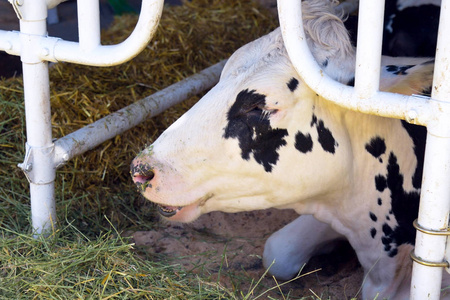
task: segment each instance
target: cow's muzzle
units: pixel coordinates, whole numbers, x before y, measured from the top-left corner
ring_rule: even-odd
[[[134,161],[131,165],[131,170],[130,172],[133,180],[137,187],[139,192],[144,193],[147,188],[152,188],[152,180],[155,176],[155,172],[153,167],[149,164],[144,162],[138,161]],[[159,214],[166,218],[170,218],[176,215],[183,207],[170,206],[166,206],[157,204],[157,210]]]

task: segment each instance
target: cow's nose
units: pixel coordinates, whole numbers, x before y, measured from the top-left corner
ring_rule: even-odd
[[[137,162],[133,162],[131,166],[131,175],[136,185],[143,191],[148,187],[151,187],[150,181],[153,179],[155,175],[153,167],[146,163]]]

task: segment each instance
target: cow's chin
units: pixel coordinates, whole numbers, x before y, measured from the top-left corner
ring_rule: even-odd
[[[171,221],[186,223],[191,222],[195,220],[201,215],[201,211],[198,202],[185,206],[177,206],[179,207],[171,206],[165,206],[157,203],[157,209],[160,215],[165,219]]]

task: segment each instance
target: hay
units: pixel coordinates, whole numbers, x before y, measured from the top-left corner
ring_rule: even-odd
[[[189,76],[229,56],[240,46],[273,30],[277,25],[274,17],[253,2],[204,0],[196,0],[177,7],[165,7],[159,27],[154,38],[142,53],[131,61],[120,66],[104,68],[89,67],[66,63],[59,63],[50,69],[53,136],[59,138],[180,80]],[[58,216],[75,221],[75,225],[88,232],[97,230],[103,226],[110,228],[104,221],[103,215],[107,215],[114,225],[121,229],[134,225],[139,226],[152,220],[154,214],[134,190],[129,174],[129,165],[133,157],[200,98],[194,97],[187,101],[127,132],[72,160],[57,172],[57,202]],[[25,229],[26,221],[16,207],[28,206],[28,183],[16,165],[23,160],[25,140],[22,78],[13,78],[0,81],[0,177],[2,181],[0,185],[1,208],[5,210],[0,216],[0,225]],[[133,29],[138,17],[134,15],[123,15],[115,19],[114,23],[102,36],[103,44],[115,44],[125,39]]]
[[[241,299],[216,282],[208,282],[191,273],[186,272],[180,265],[158,262],[149,259],[144,255],[136,255],[133,245],[112,232],[108,232],[94,239],[90,239],[79,233],[72,235],[77,230],[69,225],[50,239],[39,238],[35,239],[28,235],[15,234],[14,238],[4,235],[0,236],[0,299],[139,299]]]

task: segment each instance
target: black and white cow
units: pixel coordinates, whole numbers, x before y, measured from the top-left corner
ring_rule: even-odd
[[[417,56],[421,57],[428,56],[434,56],[437,42],[437,34],[439,22],[440,8],[441,0],[385,0],[385,6],[383,40],[382,51],[384,55],[395,56]],[[354,44],[356,44],[356,39],[358,16],[352,15],[358,8],[359,4],[359,0],[348,0],[339,4],[338,9],[349,16],[345,22],[347,28],[350,32]]]
[[[165,131],[154,143],[135,158],[131,166],[132,177],[144,196],[157,204],[160,214],[171,221],[191,222],[203,214],[213,211],[235,212],[271,208],[293,208],[302,216],[271,236],[266,243],[263,263],[267,266],[275,261],[270,270],[273,275],[286,279],[295,275],[303,264],[325,243],[344,238],[352,245],[365,272],[363,299],[409,299],[411,264],[409,255],[414,246],[415,234],[412,224],[417,215],[421,182],[426,129],[398,120],[363,114],[342,108],[322,98],[302,82],[293,67],[285,50],[280,30],[271,33],[244,46],[233,54],[224,68],[219,83],[192,108]],[[345,84],[352,84],[354,76],[355,52],[341,19],[335,15],[335,5],[325,0],[303,1],[304,23],[310,49],[327,74]],[[392,58],[384,57],[380,89],[405,94],[429,93],[432,78],[433,60],[425,58]],[[450,285],[450,277],[445,273],[443,286]]]

